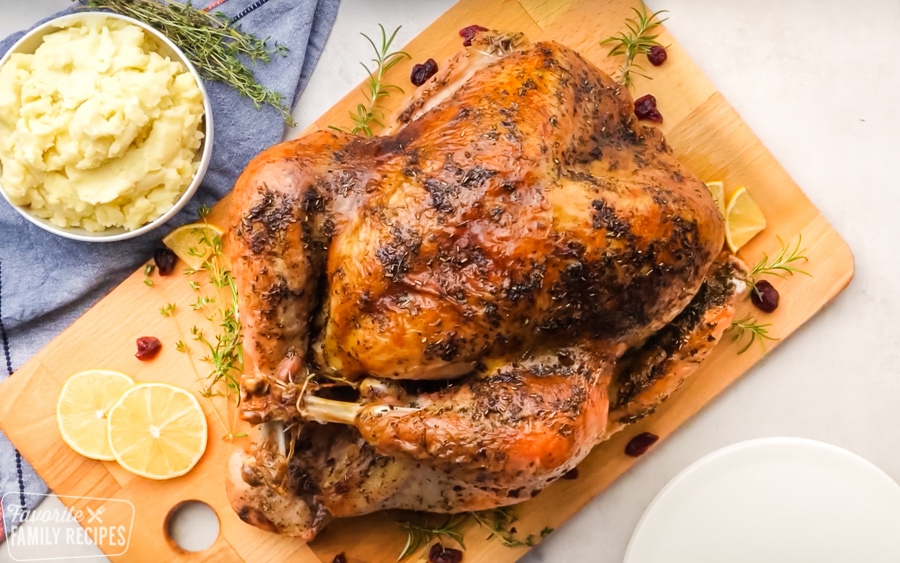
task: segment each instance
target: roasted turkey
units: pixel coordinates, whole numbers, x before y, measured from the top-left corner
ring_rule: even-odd
[[[426,84],[392,121],[386,134],[370,139],[327,129],[275,146],[253,160],[237,182],[232,196],[229,253],[238,289],[247,370],[241,381],[242,418],[259,427],[259,437],[249,449],[235,452],[228,466],[228,493],[241,519],[263,528],[309,540],[332,519],[394,507],[455,513],[513,504],[529,498],[576,465],[599,441],[652,411],[691,374],[729,327],[737,298],[745,290],[746,269],[735,257],[722,253],[724,222],[707,188],[676,160],[659,130],[637,122],[629,92],[570,49],[551,41],[529,45],[521,35],[485,32]]]

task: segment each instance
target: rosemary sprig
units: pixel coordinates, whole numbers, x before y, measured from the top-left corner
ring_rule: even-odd
[[[182,50],[204,79],[224,82],[232,86],[242,95],[250,98],[258,110],[264,103],[277,109],[286,123],[293,125],[290,108],[286,106],[282,95],[258,83],[252,71],[240,58],[244,57],[251,62],[269,63],[272,52],[284,56],[288,50],[285,45],[275,44],[270,48],[266,39],[260,39],[234,25],[227,15],[219,13],[212,14],[192,7],[190,3],[150,0],[87,0],[87,7],[107,9],[119,14],[132,17],[153,27],[165,35]]]
[[[740,341],[745,335],[749,334],[749,339],[745,345],[739,350],[738,354],[743,354],[752,346],[754,342],[758,341],[763,355],[766,351],[765,346],[765,340],[774,341],[780,340],[778,338],[770,336],[768,333],[771,324],[759,324],[752,315],[747,315],[741,319],[732,321],[731,325],[726,332],[733,332],[732,341]]]
[[[400,561],[412,555],[421,548],[430,544],[433,540],[445,537],[453,540],[463,549],[465,549],[462,527],[469,518],[471,513],[461,513],[463,514],[448,515],[440,522],[436,524],[429,523],[429,515],[422,514],[421,523],[415,523],[411,521],[403,521],[397,522],[407,534],[407,542],[396,561]]]
[[[659,19],[659,16],[668,10],[661,10],[648,15],[645,7],[642,2],[640,10],[632,8],[637,18],[628,18],[625,23],[627,30],[600,41],[600,45],[614,45],[607,56],[614,56],[625,55],[625,60],[618,72],[618,80],[627,88],[633,84],[632,73],[649,79],[650,77],[642,73],[642,68],[634,62],[636,56],[640,54],[647,54],[653,46],[661,45],[656,40],[660,35],[654,31],[668,18]]]
[[[366,34],[360,33],[370,44],[376,54],[372,61],[376,67],[373,71],[364,63],[360,62],[368,75],[366,86],[362,91],[366,98],[366,102],[357,104],[355,111],[348,114],[355,125],[348,132],[355,135],[361,133],[372,137],[372,123],[383,128],[384,113],[379,104],[380,100],[390,95],[392,90],[403,91],[399,86],[385,83],[383,79],[385,74],[400,61],[411,57],[404,51],[391,51],[391,46],[401,26],[398,26],[388,37],[384,27],[378,23],[381,36],[380,47]],[[340,131],[346,131],[343,127],[329,126],[329,128]]]
[[[464,550],[465,548],[462,528],[471,517],[479,526],[491,530],[487,539],[496,538],[506,547],[535,546],[536,534],[528,534],[523,540],[516,537],[518,532],[513,525],[518,519],[513,513],[510,507],[502,507],[493,509],[469,512],[446,516],[440,523],[432,524],[427,513],[420,513],[421,523],[403,521],[397,522],[407,533],[407,541],[398,559],[400,561],[417,552],[421,547],[429,545],[432,541],[445,537],[452,539]],[[538,534],[538,538],[543,538],[553,532],[554,528],[544,527]]]
[[[798,239],[796,244],[792,250],[789,243],[784,243],[780,237],[778,239],[781,245],[781,249],[779,253],[770,259],[768,255],[764,254],[763,258],[750,270],[750,279],[755,282],[757,277],[763,275],[773,275],[784,278],[788,275],[792,275],[797,273],[809,276],[812,275],[808,272],[790,264],[800,261],[808,262],[808,258],[804,255],[805,249],[801,250],[802,234],[797,237]]]

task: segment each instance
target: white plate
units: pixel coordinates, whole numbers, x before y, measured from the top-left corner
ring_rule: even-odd
[[[800,438],[767,438],[739,443],[709,454],[683,471],[662,489],[639,521],[626,552],[625,563],[900,563],[900,486],[881,470],[861,457],[835,446]]]

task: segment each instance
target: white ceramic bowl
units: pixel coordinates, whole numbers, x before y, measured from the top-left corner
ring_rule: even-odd
[[[198,72],[182,51],[160,32],[149,26],[132,18],[106,12],[79,12],[58,17],[39,25],[20,38],[0,60],[1,68],[13,53],[34,53],[41,44],[44,36],[69,26],[74,22],[95,19],[118,19],[140,27],[157,41],[161,53],[167,55],[173,60],[179,60],[184,64],[197,82],[203,99],[204,113],[202,126],[204,130],[204,138],[195,158],[199,160],[198,168],[191,182],[182,195],[165,214],[133,231],[122,228],[109,228],[103,231],[95,232],[80,228],[62,228],[45,219],[35,216],[28,208],[12,204],[1,184],[0,193],[25,219],[45,230],[60,236],[76,240],[94,242],[112,242],[136,237],[148,232],[165,223],[183,208],[198,189],[210,162],[213,144],[213,126],[212,113],[208,95]]]

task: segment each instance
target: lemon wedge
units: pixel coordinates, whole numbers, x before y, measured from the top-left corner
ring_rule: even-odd
[[[766,220],[762,212],[745,187],[741,187],[732,194],[728,202],[725,215],[726,242],[731,251],[736,252],[766,227]]]
[[[195,466],[206,450],[208,429],[205,416],[195,396],[184,389],[162,383],[145,383],[137,385],[126,391],[110,410],[108,417],[108,432],[109,442],[114,458],[124,469],[146,478],[160,480],[174,478],[185,474]]]
[[[175,229],[162,239],[163,244],[171,250],[189,267],[196,270],[201,268],[213,253],[216,247],[221,245],[223,232],[218,226],[203,222],[183,225]]]
[[[710,192],[714,200],[719,211],[723,217],[725,216],[724,193],[724,183],[721,181],[711,181],[705,183]]]
[[[130,377],[117,371],[98,369],[93,369],[74,374],[65,382],[57,402],[57,418],[59,430],[63,441],[78,453],[89,458],[100,460],[114,460],[113,454],[108,441],[107,420],[109,410],[134,383]]]

